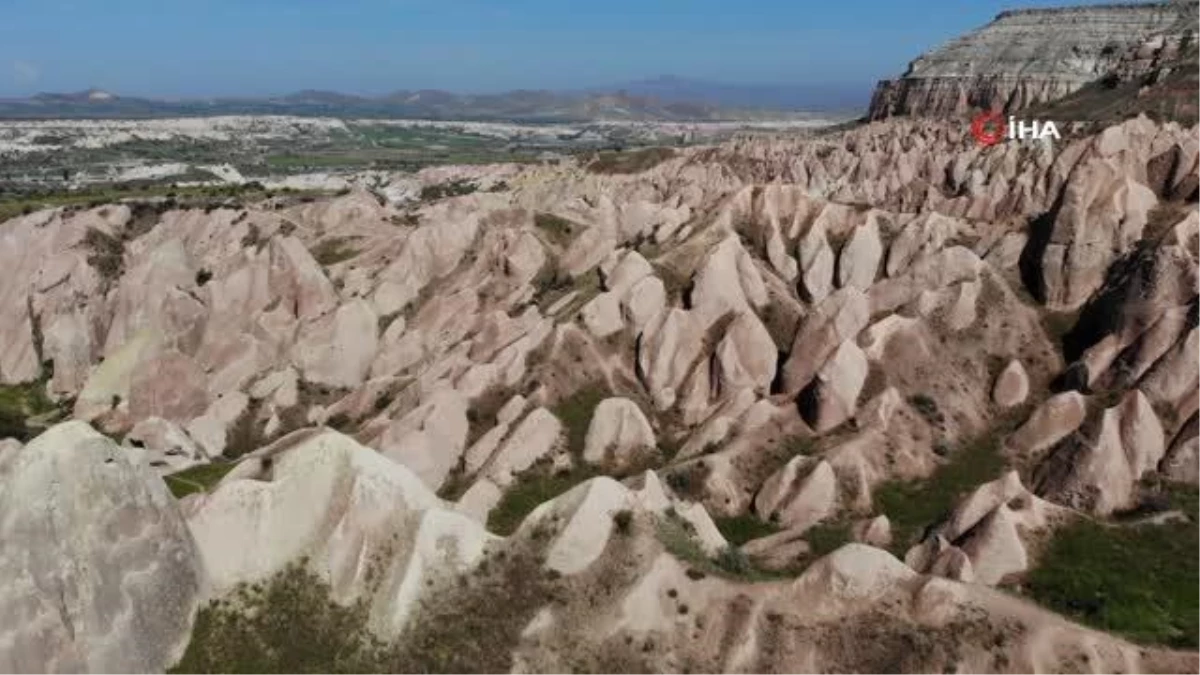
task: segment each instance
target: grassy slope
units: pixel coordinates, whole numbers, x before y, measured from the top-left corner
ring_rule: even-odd
[[[596,471],[582,461],[582,454],[588,427],[596,407],[607,394],[600,388],[587,388],[577,392],[560,403],[553,411],[555,415],[563,424],[568,450],[573,458],[574,468],[563,472],[552,472],[546,467],[536,466],[525,472],[505,491],[501,500],[489,514],[487,526],[490,531],[503,535],[512,534],[531,511],[542,503],[560,495],[581,482],[596,475]]]
[[[923,528],[934,525],[954,507],[961,496],[981,484],[999,477],[1005,465],[1000,449],[1003,435],[994,429],[963,444],[948,454],[945,462],[928,478],[918,481],[892,481],[879,486],[874,495],[875,505],[890,519],[893,536],[893,552],[902,555],[907,548],[920,540]]]
[[[1173,506],[1186,513],[1187,517],[1159,524],[1114,524],[1081,518],[1058,530],[1026,581],[1025,591],[1035,600],[1059,612],[1091,626],[1124,635],[1136,641],[1196,649],[1200,632],[1200,601],[1197,594],[1200,577],[1200,535],[1197,528],[1196,489],[1174,485],[1167,491]]]

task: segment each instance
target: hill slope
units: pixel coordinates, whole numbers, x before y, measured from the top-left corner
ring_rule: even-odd
[[[907,114],[946,116],[962,114],[976,109],[997,109],[1012,112],[1063,97],[1116,69],[1130,50],[1137,50],[1151,40],[1195,43],[1196,4],[1186,2],[1154,2],[1023,10],[1003,12],[991,23],[915,59],[900,78],[880,82],[871,100],[870,119]]]

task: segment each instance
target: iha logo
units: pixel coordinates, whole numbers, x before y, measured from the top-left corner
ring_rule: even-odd
[[[1000,112],[984,112],[974,118],[971,125],[971,133],[979,144],[986,147],[996,144],[1003,140],[1042,140],[1046,138],[1062,139],[1054,121],[1045,122],[1038,120],[1028,121],[1009,116],[1006,121]]]

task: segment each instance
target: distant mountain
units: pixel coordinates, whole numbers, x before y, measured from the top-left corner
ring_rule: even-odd
[[[706,104],[720,107],[815,112],[854,112],[864,110],[870,101],[872,83],[793,84],[733,84],[691,79],[670,75],[664,75],[656,78],[630,82],[611,87],[633,95],[651,97],[664,101],[681,101]]]
[[[116,100],[117,96],[109,92],[94,88],[80,92],[64,93],[40,93],[35,95],[33,99],[44,103],[99,102],[108,102]]]
[[[461,94],[438,90],[398,91],[380,97],[364,97],[328,91],[306,90],[279,97],[160,100],[120,96],[94,89],[84,92],[64,94],[41,94],[25,99],[0,99],[0,119],[73,118],[143,118],[229,114],[279,114],[309,116],[415,118],[449,120],[545,122],[573,122],[607,120],[658,121],[710,121],[779,118],[781,110],[798,110],[798,106],[760,106],[752,104],[717,104],[673,93],[665,96],[628,90],[616,92],[556,92],[541,90],[521,90],[490,94]]]
[[[368,100],[364,97],[329,91],[315,90],[303,90],[283,97],[279,100],[287,104],[298,105],[358,105]]]

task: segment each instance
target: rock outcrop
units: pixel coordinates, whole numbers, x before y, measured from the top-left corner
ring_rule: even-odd
[[[608,398],[597,405],[588,429],[583,450],[583,458],[590,463],[609,463],[617,467],[624,467],[644,458],[655,449],[655,439],[653,430],[641,409],[632,401],[622,398]]]
[[[997,405],[1007,408],[1023,403],[1029,393],[1029,385],[1027,373],[1019,360],[1013,360],[1003,369],[997,378],[992,391],[992,398]]]
[[[158,672],[174,664],[186,646],[197,604],[206,583],[200,557],[187,526],[165,484],[131,453],[77,420],[55,426],[24,447],[0,455],[0,528],[4,543],[0,553],[0,663],[2,669],[15,672]]]
[[[1160,33],[1181,33],[1188,22],[1188,3],[1153,3],[1003,11],[992,22],[914,60],[902,77],[881,82],[874,93],[868,116],[874,120],[896,115],[957,115],[980,109],[1012,112],[1067,95],[1117,67],[1125,51]]]
[[[336,432],[326,430],[299,440],[293,447],[258,453],[243,462],[243,469],[227,478],[219,488],[189,505],[188,523],[215,594],[223,594],[241,582],[262,582],[298,560],[306,560],[310,568],[330,583],[335,600],[345,603],[365,598],[371,608],[371,626],[386,635],[403,629],[417,598],[416,591],[430,579],[442,578],[473,566],[491,538],[478,523],[447,508],[414,473]]]
[[[1058,503],[1104,515],[1133,507],[1137,482],[1148,472],[1156,469],[1165,452],[1165,442],[1161,423],[1146,397],[1135,388],[1118,405],[1104,410],[1090,426],[1066,439],[1039,468],[1037,477],[1039,493]]]

